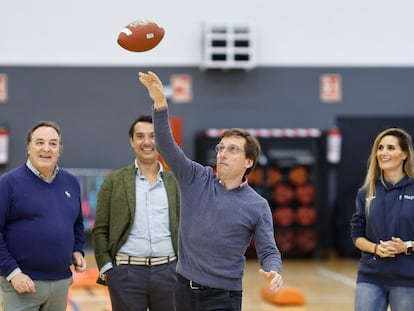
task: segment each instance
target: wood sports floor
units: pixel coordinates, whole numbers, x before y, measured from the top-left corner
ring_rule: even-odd
[[[306,304],[302,306],[281,306],[264,301],[260,295],[260,290],[264,283],[263,278],[257,272],[259,268],[257,261],[253,259],[248,260],[244,280],[243,311],[333,311],[353,311],[353,299],[358,261],[355,259],[346,259],[334,258],[329,260],[297,259],[288,259],[283,261],[284,265],[284,281],[286,285],[292,286],[300,290],[305,296],[306,300]],[[70,292],[70,301],[68,305],[67,311],[111,311],[109,300],[105,287],[98,285],[92,281],[84,279],[75,279],[74,284]],[[92,254],[88,254],[88,267],[92,268],[96,267]]]

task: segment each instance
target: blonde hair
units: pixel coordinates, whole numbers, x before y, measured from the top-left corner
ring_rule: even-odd
[[[385,136],[393,136],[397,138],[399,146],[403,151],[407,153],[407,157],[404,161],[403,168],[404,173],[409,177],[414,178],[414,152],[411,135],[404,130],[400,128],[390,128],[385,130],[378,134],[376,138],[372,147],[371,153],[368,159],[368,167],[367,172],[363,186],[366,190],[366,197],[365,208],[367,215],[371,205],[372,199],[375,195],[375,186],[378,180],[383,181],[383,172],[380,168],[378,163],[377,156],[376,156],[380,142]]]

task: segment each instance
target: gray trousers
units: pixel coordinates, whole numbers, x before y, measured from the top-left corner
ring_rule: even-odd
[[[65,311],[67,306],[68,292],[69,288],[72,283],[72,277],[68,278],[68,279],[45,281],[34,280],[36,292],[34,293],[18,293],[7,279],[3,277],[0,277],[0,293],[3,305],[3,311],[10,311]]]

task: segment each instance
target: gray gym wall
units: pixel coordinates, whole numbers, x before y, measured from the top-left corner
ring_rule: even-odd
[[[413,94],[414,68],[322,68],[260,67],[249,71],[241,70],[213,70],[201,71],[197,68],[185,67],[136,67],[132,68],[118,67],[0,67],[0,72],[8,74],[9,98],[5,104],[0,104],[0,123],[5,123],[10,131],[10,162],[5,166],[1,166],[0,172],[17,166],[25,160],[25,136],[28,129],[39,120],[56,120],[63,127],[64,149],[60,164],[65,167],[94,168],[115,168],[132,163],[133,155],[128,139],[128,130],[131,123],[139,114],[151,114],[151,102],[145,89],[137,79],[138,71],[151,69],[158,73],[166,85],[171,75],[178,73],[191,74],[193,81],[193,101],[187,104],[170,104],[170,115],[182,118],[183,123],[184,149],[190,157],[194,157],[194,140],[197,133],[208,128],[241,127],[246,128],[303,128],[313,127],[326,130],[335,124],[337,116],[386,116],[393,117],[413,115],[414,107],[412,103]],[[339,73],[343,78],[343,100],[336,104],[321,103],[319,95],[319,76],[325,73]]]

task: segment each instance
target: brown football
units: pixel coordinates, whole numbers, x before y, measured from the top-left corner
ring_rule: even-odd
[[[154,22],[146,20],[137,20],[126,25],[119,34],[117,42],[123,48],[129,51],[136,52],[142,52],[150,50],[157,46],[164,37],[164,29]]]

